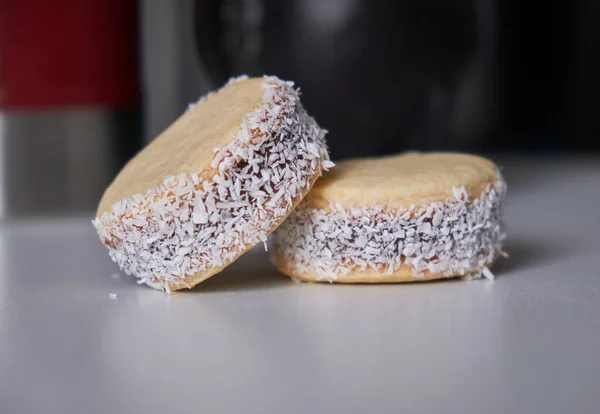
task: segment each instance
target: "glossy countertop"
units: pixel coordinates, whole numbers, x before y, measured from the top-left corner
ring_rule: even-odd
[[[88,217],[25,220],[0,223],[0,413],[435,413],[531,413],[600,412],[600,159],[580,157],[568,159],[512,159],[502,164],[509,188],[506,212],[508,258],[495,265],[496,281],[447,281],[399,285],[340,285],[295,283],[273,271],[264,251],[256,249],[218,275],[190,291],[168,295],[143,286],[118,271],[98,239]]]

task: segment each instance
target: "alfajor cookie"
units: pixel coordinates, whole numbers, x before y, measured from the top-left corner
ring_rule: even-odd
[[[369,283],[422,281],[456,276],[493,277],[489,267],[500,252],[505,237],[502,226],[502,207],[506,186],[496,166],[486,159],[472,155],[437,153],[408,153],[402,155],[380,158],[351,160],[338,163],[335,169],[325,174],[293,213],[274,234],[274,249],[272,259],[276,267],[284,274],[303,281],[354,282]]]
[[[301,200],[324,170],[333,165],[329,160],[324,138],[325,132],[305,110],[292,83],[274,77],[254,78],[241,77],[231,81],[220,90],[193,105],[177,120],[126,165],[106,191],[101,201],[93,224],[112,258],[126,273],[136,276],[139,282],[161,290],[169,291],[191,287],[217,273],[255,245],[262,241],[289,215],[295,205]]]

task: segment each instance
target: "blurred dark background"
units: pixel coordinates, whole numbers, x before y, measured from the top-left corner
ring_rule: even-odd
[[[600,15],[600,3],[589,0],[555,2],[541,6],[530,2],[480,0],[418,1],[302,0],[295,1],[259,0],[253,1],[201,1],[196,4],[195,25],[200,54],[211,78],[222,82],[232,74],[248,72],[252,74],[275,73],[295,80],[305,93],[305,104],[323,125],[331,129],[330,141],[334,158],[403,151],[409,148],[478,151],[552,151],[598,149],[596,113],[600,107],[596,97],[600,89],[596,54],[600,38],[596,22]]]
[[[111,0],[0,0],[0,217],[92,210],[106,185],[128,158],[177,118],[189,103],[237,74],[274,74],[294,81],[303,92],[304,105],[330,133],[328,139],[333,159],[400,152],[408,149],[469,151],[487,154],[565,155],[599,150],[600,127],[596,120],[600,109],[597,50],[600,45],[600,3],[593,0],[545,3],[481,0],[409,0],[387,1],[351,0],[145,0],[139,1]]]

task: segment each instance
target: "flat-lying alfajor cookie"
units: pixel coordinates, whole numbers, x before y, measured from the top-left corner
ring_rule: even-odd
[[[231,81],[219,91],[193,105],[165,131],[127,164],[106,191],[100,203],[94,224],[103,243],[109,248],[110,256],[126,273],[135,275],[140,281],[158,289],[169,291],[191,287],[219,272],[239,256],[266,238],[289,214],[294,206],[301,200],[324,170],[333,165],[329,160],[324,137],[325,133],[305,111],[292,84],[274,77],[254,78],[241,77]]]
[[[421,281],[455,276],[494,277],[488,268],[500,252],[504,235],[501,221],[503,200],[506,186],[496,166],[488,160],[473,155],[436,153],[430,154],[408,153],[392,157],[345,161],[337,164],[335,169],[325,174],[299,206],[274,234],[273,262],[281,272],[293,278],[305,281],[354,282],[368,283]]]

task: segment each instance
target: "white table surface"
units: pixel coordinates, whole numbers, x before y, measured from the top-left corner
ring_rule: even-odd
[[[187,292],[169,296],[138,285],[127,276],[112,277],[117,271],[86,218],[0,223],[0,413],[464,413],[600,413],[600,159],[582,158],[564,162],[549,160],[506,162],[504,171],[509,183],[509,199],[505,210],[509,236],[507,248],[512,257],[496,265],[496,281],[454,281],[406,285],[350,286],[294,283],[274,272],[262,251],[253,251],[216,277]]]

